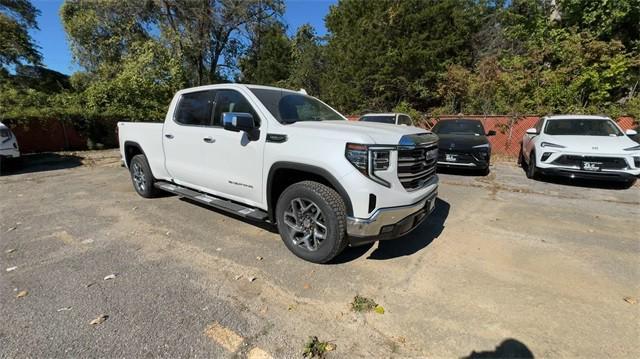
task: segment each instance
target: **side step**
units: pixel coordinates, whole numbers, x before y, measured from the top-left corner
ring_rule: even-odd
[[[236,214],[237,215],[249,219],[259,221],[266,221],[268,217],[267,213],[260,209],[245,206],[237,203],[192,190],[182,186],[162,181],[157,181],[154,186],[164,191],[173,193],[179,196],[184,197],[215,208]]]

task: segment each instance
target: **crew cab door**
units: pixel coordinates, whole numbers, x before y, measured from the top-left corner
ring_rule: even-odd
[[[227,112],[250,112],[259,125],[260,119],[247,99],[237,90],[217,89],[183,94],[176,107],[173,121],[165,121],[164,137],[165,165],[175,183],[255,206],[260,206],[262,199],[262,156],[267,130],[257,129],[258,137],[250,139],[247,133],[227,131],[222,126],[222,113]]]
[[[231,89],[221,89],[217,91],[213,116],[215,146],[218,152],[216,156],[206,156],[206,167],[216,168],[216,179],[210,183],[216,186],[216,190],[223,192],[228,198],[247,203],[256,206],[261,206],[263,199],[263,156],[266,139],[267,125],[266,121],[261,121],[260,115],[256,109],[257,105],[252,97],[237,90]],[[226,130],[222,127],[223,123],[223,114],[229,112],[248,113],[253,116],[256,129],[251,133],[241,131],[237,132]]]
[[[211,170],[203,165],[204,158],[212,153],[213,143],[210,142],[214,135],[213,120],[212,116],[216,92],[212,90],[183,93],[177,102],[174,112],[171,117],[166,119],[163,129],[163,146],[165,157],[165,167],[175,183],[199,189],[207,184],[206,178],[212,175]]]

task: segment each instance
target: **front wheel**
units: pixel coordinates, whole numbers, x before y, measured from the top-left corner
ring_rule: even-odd
[[[346,208],[343,200],[337,192],[331,188],[318,182],[304,181],[289,186],[281,195],[276,205],[276,214],[279,232],[287,248],[297,256],[305,260],[316,263],[326,263],[340,253],[347,246],[346,225]]]
[[[536,165],[536,156],[535,152],[532,152],[529,157],[529,162],[527,165],[526,174],[529,179],[537,179],[538,175],[538,173]]]

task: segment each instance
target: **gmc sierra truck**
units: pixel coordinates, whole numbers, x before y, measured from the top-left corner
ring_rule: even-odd
[[[118,122],[120,149],[124,164],[129,169],[135,191],[144,198],[154,197],[158,190],[170,192],[251,220],[269,222],[276,225],[285,245],[297,256],[311,262],[324,263],[331,260],[348,245],[359,245],[379,240],[398,238],[418,226],[434,208],[438,190],[438,178],[435,172],[438,152],[437,136],[420,128],[368,122],[350,121],[326,104],[306,93],[256,85],[220,84],[180,90],[174,97],[163,123]]]

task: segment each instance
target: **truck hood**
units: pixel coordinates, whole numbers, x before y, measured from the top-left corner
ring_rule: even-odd
[[[638,144],[626,136],[556,136],[546,135],[542,141],[556,144],[564,146],[566,151],[579,152],[594,154],[628,154],[628,152],[623,150],[637,145]]]
[[[301,121],[291,124],[285,125],[287,129],[293,131],[302,130],[308,133],[312,133],[318,137],[339,138],[349,142],[371,144],[398,144],[403,135],[407,135],[431,132],[417,127],[369,122],[351,121]]]

